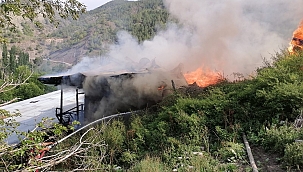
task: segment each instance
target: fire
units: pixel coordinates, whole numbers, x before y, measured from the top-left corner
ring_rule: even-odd
[[[165,89],[166,85],[162,85],[158,87],[159,92],[160,91]]]
[[[218,83],[221,79],[221,77],[218,73],[213,71],[209,69],[204,69],[201,67],[202,68],[198,68],[197,70],[190,73],[183,74],[188,84],[192,84],[196,82],[196,84],[200,87],[204,87]]]
[[[290,44],[290,48],[289,46],[288,50],[290,53],[294,53],[296,50],[303,49],[303,22],[302,20],[298,28],[293,32],[293,36],[291,41]]]

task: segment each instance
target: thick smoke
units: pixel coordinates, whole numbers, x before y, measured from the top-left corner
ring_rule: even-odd
[[[225,76],[230,76],[234,72],[241,73],[246,76],[250,74],[258,67],[262,65],[263,58],[269,58],[277,52],[287,47],[293,32],[303,17],[303,0],[297,0],[288,1],[282,0],[260,0],[256,1],[238,0],[164,0],[165,5],[172,16],[178,20],[178,24],[169,23],[167,29],[159,32],[155,37],[140,44],[129,33],[123,32],[118,33],[119,43],[111,47],[109,52],[105,57],[86,58],[74,67],[70,72],[84,72],[90,70],[94,70],[98,72],[123,71],[134,71],[133,64],[139,64],[142,58],[153,60],[163,69],[170,70],[182,63],[184,66],[183,72],[190,72],[195,70],[200,67],[206,67],[212,70],[224,73]],[[110,69],[98,66],[114,62]],[[92,81],[88,79],[84,85],[88,86]],[[136,88],[142,88],[142,85],[137,83]],[[120,84],[117,89],[122,88]],[[91,87],[86,88],[88,91]]]
[[[167,70],[175,68],[179,63],[183,63],[185,67],[184,72],[192,71],[202,66],[221,72],[228,75],[234,72],[239,72],[245,75],[249,74],[257,67],[261,66],[263,57],[268,58],[277,52],[287,47],[293,32],[303,17],[303,11],[299,8],[303,6],[303,1],[299,0],[286,1],[284,0],[277,0],[273,1],[267,0],[252,1],[240,0],[227,1],[221,0],[164,0],[165,4],[171,15],[179,20],[179,25],[169,24],[167,30],[161,31],[153,38],[140,44],[129,34],[125,32],[118,33],[119,44],[111,46],[109,53],[105,56],[111,59],[115,58],[121,65],[116,66],[119,71],[122,68],[127,68],[130,63],[138,63],[141,58],[155,59],[157,64]],[[83,71],[96,69],[98,65],[102,65],[104,61],[104,57],[100,58],[86,58],[74,67],[75,71]]]
[[[286,47],[291,38],[292,32],[297,26],[299,22],[303,17],[303,11],[299,8],[303,5],[303,1],[298,0],[290,1],[279,0],[273,1],[268,0],[256,1],[237,0],[233,1],[227,1],[219,0],[215,1],[209,0],[191,0],[187,1],[179,0],[166,0],[165,3],[172,15],[180,20],[184,27],[190,30],[192,34],[188,41],[186,51],[178,53],[188,61],[187,66],[198,67],[200,64],[228,74],[232,72],[239,72],[245,74],[251,73],[254,69],[262,64],[262,57],[269,57],[276,52]],[[191,71],[190,67],[186,68]]]

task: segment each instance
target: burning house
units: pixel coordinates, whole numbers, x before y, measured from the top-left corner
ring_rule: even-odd
[[[127,68],[117,70],[117,65],[114,59],[109,59],[105,64],[93,70],[75,73],[69,73],[61,75],[40,77],[39,81],[45,84],[61,85],[61,89],[65,85],[83,89],[85,99],[84,102],[84,112],[86,122],[91,121],[113,114],[146,108],[159,102],[166,96],[170,94],[172,90],[187,85],[187,83],[182,72],[182,66],[180,65],[173,70],[167,71],[160,68],[154,61],[150,61],[147,59],[141,59],[139,63],[134,63]],[[72,111],[63,112],[62,108],[58,108],[56,115],[58,119],[61,123],[65,123],[69,122],[68,117]],[[79,110],[78,103],[73,110],[77,109],[76,112]],[[63,91],[62,89],[61,102],[64,98]]]

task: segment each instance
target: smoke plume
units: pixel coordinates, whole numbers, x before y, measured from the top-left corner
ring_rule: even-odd
[[[296,28],[303,16],[303,11],[299,8],[303,6],[303,1],[299,0],[286,1],[282,0],[277,0],[273,1],[267,0],[257,1],[235,0],[231,1],[217,0],[164,0],[165,5],[172,16],[179,20],[180,24],[169,24],[167,29],[159,32],[155,37],[140,44],[128,33],[122,31],[118,35],[119,43],[111,47],[107,57],[116,59],[124,67],[132,62],[139,62],[141,58],[155,59],[156,63],[165,69],[171,69],[175,67],[180,63],[184,64],[184,72],[192,71],[202,66],[227,74],[235,72],[239,72],[245,75],[250,73],[257,67],[261,66],[263,57],[268,58],[277,52],[287,47],[292,35],[293,30]],[[102,65],[104,58],[95,57],[97,58],[86,58],[73,68],[78,72],[83,70],[94,69],[96,65]],[[116,65],[120,71],[121,65]]]
[[[244,75],[249,75],[258,67],[262,65],[263,58],[269,58],[277,52],[287,47],[293,32],[303,17],[303,0],[297,0],[288,1],[282,0],[260,0],[256,1],[238,0],[165,0],[163,1],[170,14],[180,22],[177,24],[169,23],[166,30],[159,31],[155,37],[140,44],[130,34],[123,31],[118,34],[118,44],[111,46],[108,54],[104,57],[86,58],[74,67],[70,72],[75,71],[79,72],[83,71],[99,69],[105,73],[108,69],[97,67],[109,63],[103,59],[108,59],[118,65],[110,65],[116,67],[109,69],[113,71],[125,69],[129,71],[133,70],[132,64],[139,64],[142,58],[153,60],[163,69],[170,70],[182,63],[184,66],[183,72],[190,72],[195,70],[200,67],[206,67],[212,70],[220,72],[227,76],[231,75],[234,72],[238,72]]]
[[[187,70],[193,70],[189,67],[197,67],[203,65],[228,74],[232,72],[239,72],[245,74],[251,73],[254,69],[262,64],[262,57],[269,58],[272,54],[285,48],[291,37],[293,31],[297,26],[303,15],[303,11],[298,7],[303,5],[303,1],[298,0],[292,1],[285,1],[281,0],[273,1],[268,0],[262,1],[247,1],[243,0],[227,1],[219,0],[215,1],[209,0],[191,0],[187,1],[179,0],[166,0],[165,3],[171,14],[179,20],[187,30],[191,33],[190,37],[187,36],[187,44],[184,44],[186,51],[179,52],[178,54],[186,59]]]

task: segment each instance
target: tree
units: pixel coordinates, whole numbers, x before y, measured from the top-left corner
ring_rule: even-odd
[[[9,68],[11,72],[14,72],[16,65],[16,54],[17,48],[14,44],[14,46],[12,46],[10,51],[9,52],[10,56],[9,57]]]
[[[3,43],[2,59],[2,67],[5,68],[8,63],[8,52],[6,43]]]
[[[37,27],[42,27],[42,23],[38,20],[41,16],[48,20],[49,22],[54,24],[54,26],[58,26],[58,21],[60,17],[64,19],[70,17],[73,19],[78,19],[80,14],[85,13],[86,9],[85,5],[76,0],[29,0],[1,0],[0,5],[0,33],[1,35],[1,30],[9,29],[12,30],[16,30],[16,26],[12,20],[16,17],[21,17],[26,20],[27,18],[34,23]],[[9,58],[8,56],[8,52],[6,44],[6,40],[0,35],[0,43],[3,43],[3,50],[2,55],[3,61],[2,66],[4,69],[7,65],[10,71],[4,71],[0,72],[6,77],[0,81],[1,86],[0,87],[1,90],[6,90],[7,86],[11,90],[10,86],[14,87],[25,83],[28,78],[23,81],[18,80],[18,81],[13,80],[13,75],[7,72],[13,72],[16,67],[16,59],[17,49],[14,45],[9,52]],[[22,54],[21,60],[23,64],[29,60],[29,54]]]
[[[19,52],[18,62],[18,66],[27,65],[28,65],[29,61],[29,54],[22,51]]]
[[[156,34],[157,30],[157,28],[165,28],[165,24],[167,21],[169,16],[168,12],[163,9],[156,9],[158,10],[150,9],[146,9],[141,12],[136,14],[132,16],[132,21],[130,26],[132,35],[133,35],[141,42],[145,40],[150,39]]]
[[[17,17],[21,17],[24,19],[28,19],[34,23],[38,27],[42,28],[42,23],[38,20],[41,16],[49,20],[49,22],[57,26],[59,25],[58,18],[62,18],[65,19],[69,17],[73,19],[78,19],[80,14],[86,12],[86,8],[85,5],[76,0],[29,0],[31,1],[23,0],[2,0],[0,4],[0,28],[8,28],[11,30],[15,30],[16,26],[13,21],[13,18]],[[6,41],[1,35],[0,42]]]
[[[1,0],[0,5],[0,32],[7,29],[16,30],[17,26],[14,24],[13,19],[17,17],[22,17],[25,21],[29,20],[41,29],[43,26],[39,19],[39,18],[44,17],[48,21],[58,27],[59,22],[59,18],[65,19],[69,17],[73,19],[78,19],[80,14],[84,13],[86,9],[85,5],[76,0]],[[4,79],[0,80],[0,100],[4,98],[2,94],[9,93],[17,87],[24,89],[28,91],[25,96],[29,96],[37,94],[39,88],[32,84],[26,85],[26,84],[32,75],[34,73],[28,69],[24,66],[16,69],[16,63],[17,47],[13,45],[9,53],[8,57],[8,52],[4,37],[0,34],[0,43],[4,43],[2,56],[3,60],[3,67],[9,66],[10,71],[5,71],[4,75],[5,75]],[[13,129],[15,133],[17,128],[7,122],[11,120],[4,121],[5,118],[15,116],[3,110],[0,110],[0,147],[1,152],[0,159],[2,159],[2,155],[10,152],[4,150],[9,150],[12,148],[3,142],[3,138],[5,138],[9,133],[8,129]],[[11,99],[0,103],[0,106],[15,101],[15,98],[12,98]],[[28,55],[27,53],[22,61],[28,61]],[[5,164],[5,171],[9,171],[8,167]],[[34,87],[30,90],[28,90],[28,86]],[[26,148],[30,148],[30,146],[25,144]],[[15,156],[10,156],[13,158]]]

